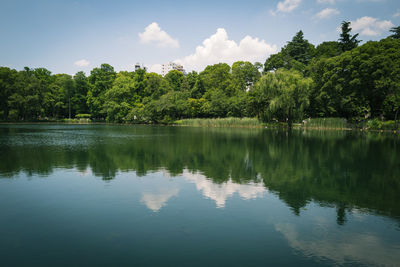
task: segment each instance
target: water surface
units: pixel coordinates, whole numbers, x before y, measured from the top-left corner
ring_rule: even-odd
[[[379,265],[396,266],[400,261],[400,167],[399,138],[392,135],[376,133],[299,131],[288,132],[264,129],[213,129],[182,127],[124,126],[112,125],[74,125],[18,124],[20,125],[0,125],[0,259],[3,266],[85,266],[92,265],[181,266],[264,266],[283,265],[302,266],[347,265]]]

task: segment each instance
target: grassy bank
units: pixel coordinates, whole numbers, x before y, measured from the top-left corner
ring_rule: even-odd
[[[239,118],[230,117],[226,118],[205,118],[187,119],[179,120],[174,122],[173,125],[186,126],[209,127],[236,127],[251,128],[262,127],[266,126],[256,118]]]
[[[301,128],[308,129],[339,129],[343,130],[347,129],[351,129],[350,125],[348,125],[346,119],[342,118],[311,118],[303,121],[301,125]]]
[[[400,133],[400,124],[392,120],[384,121],[378,119],[362,120],[354,120],[348,121],[343,118],[310,118],[298,123],[293,123],[293,129],[320,130],[354,130],[377,131],[387,131]],[[281,122],[270,122],[264,123],[255,118],[243,118],[230,117],[226,118],[198,118],[177,120],[169,123],[162,123],[158,125],[190,126],[200,127],[251,128],[280,128],[284,129],[288,127],[287,123]],[[87,118],[77,118],[73,119],[42,120],[24,121],[0,121],[0,123],[59,123],[82,124],[93,124],[100,123],[102,124],[109,123],[103,120],[95,120]],[[125,122],[121,124],[132,125],[133,123],[131,122]],[[148,123],[140,123],[144,125]]]
[[[292,128],[297,129],[322,130],[361,130],[384,131],[400,132],[400,125],[395,123],[394,121],[382,121],[377,119],[365,120],[356,120],[348,121],[343,118],[312,118],[304,120],[300,123],[294,123]],[[238,118],[231,117],[227,118],[206,118],[186,119],[175,121],[171,125],[184,126],[209,127],[230,127],[253,128],[287,128],[287,124],[282,122],[274,122],[262,123],[256,118]]]
[[[271,122],[265,123],[261,122],[256,118],[240,118],[231,117],[227,118],[208,118],[186,119],[175,121],[173,125],[185,126],[208,127],[230,127],[265,128],[286,128],[288,127],[287,123],[281,122]],[[339,118],[317,118],[313,119],[308,119],[300,123],[295,123],[291,126],[296,129],[302,128],[309,129],[347,129],[348,127],[345,119]]]

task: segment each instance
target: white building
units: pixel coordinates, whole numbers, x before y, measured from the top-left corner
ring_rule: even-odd
[[[164,76],[170,71],[173,70],[177,70],[181,72],[185,75],[186,75],[186,73],[182,65],[177,64],[173,62],[168,62],[170,63],[162,64],[161,73],[161,75]]]
[[[146,68],[143,64],[137,63],[135,65],[135,71],[139,70],[140,69],[145,69],[143,70],[147,71],[147,66]]]

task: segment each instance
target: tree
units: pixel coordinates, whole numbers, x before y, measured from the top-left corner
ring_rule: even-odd
[[[323,57],[328,58],[340,55],[342,51],[340,43],[335,41],[330,41],[328,42],[324,42],[318,45],[315,50],[315,56],[316,58],[320,58]]]
[[[9,98],[12,94],[15,89],[15,85],[18,73],[17,71],[6,67],[0,67],[0,119],[5,120],[9,119],[8,118],[9,110],[10,109],[8,101],[9,101]]]
[[[394,27],[390,29],[390,33],[391,32],[395,33],[389,36],[390,37],[396,39],[400,39],[400,26],[396,26],[398,27]]]
[[[309,96],[312,84],[312,80],[309,78],[304,78],[302,74],[297,71],[280,69],[273,73],[268,73],[262,77],[256,85],[252,93],[254,100],[252,100],[263,104],[258,107],[262,109],[258,113],[262,121],[270,121],[275,119],[287,122],[289,127],[291,127],[294,120],[299,120],[303,119],[305,110],[309,104]]]
[[[257,70],[262,71],[263,68],[263,64],[259,62],[255,62],[254,65],[257,69]]]
[[[203,87],[202,89],[204,92],[207,91],[219,89],[228,94],[230,93],[231,75],[230,71],[231,69],[229,65],[224,63],[218,63],[220,64],[209,65],[199,74],[198,78],[199,82],[199,86]]]
[[[75,103],[75,106],[76,114],[85,114],[89,113],[89,109],[87,103],[87,94],[90,88],[89,82],[84,72],[80,71],[75,74],[73,78],[75,85],[75,93],[73,99],[73,103]]]
[[[286,50],[283,47],[282,49],[279,53],[271,55],[266,61],[264,65],[264,72],[266,73],[268,72],[278,70],[276,69],[282,68],[291,69],[292,67],[293,59],[288,55]]]
[[[135,86],[135,82],[129,73],[119,73],[113,84],[112,88],[106,91],[104,95],[105,96],[104,109],[107,115],[106,120],[112,122],[123,122],[126,118],[129,112],[132,108],[135,101],[134,90]]]
[[[251,63],[247,61],[246,62],[242,61],[238,61],[232,64],[232,80],[237,89],[241,91],[245,91],[247,90],[257,82],[261,75],[257,68]]]
[[[105,111],[102,109],[105,101],[104,95],[107,90],[111,88],[115,79],[116,75],[114,69],[111,65],[107,64],[102,64],[99,68],[95,68],[91,71],[91,75],[89,77],[89,81],[91,85],[90,89],[87,95],[87,103],[92,117],[97,118],[105,118]]]
[[[313,45],[308,42],[304,37],[303,33],[300,29],[292,39],[285,47],[283,47],[279,53],[272,55],[267,59],[264,65],[264,72],[274,71],[280,68],[290,69],[294,69],[302,72],[305,70],[305,66],[310,62],[313,57],[315,53],[315,49]]]
[[[341,25],[341,32],[339,40],[340,45],[342,52],[348,51],[353,49],[356,48],[361,41],[356,39],[357,38],[359,34],[356,34],[352,36],[350,33],[352,29],[350,26],[351,22],[343,21]]]
[[[62,95],[66,98],[62,100],[64,104],[63,108],[65,108],[67,112],[66,114],[68,114],[68,118],[71,118],[71,98],[73,97],[75,89],[74,82],[74,81],[70,75],[66,74],[57,74],[56,77],[57,77],[56,81],[59,86],[61,90]]]
[[[168,91],[168,85],[161,75],[154,73],[148,73],[146,76],[146,83],[144,91],[144,96],[147,97],[151,97],[151,99],[159,99],[160,96],[164,94]]]
[[[351,118],[364,116],[379,117],[383,115],[390,118],[395,117],[395,101],[400,82],[400,53],[398,47],[400,47],[400,39],[387,38],[377,42],[369,42],[350,51],[346,52],[339,56],[327,59],[322,59],[316,62],[312,68],[311,72],[316,85],[314,89],[312,100],[312,106],[319,107],[319,116],[332,117],[330,116]]]
[[[184,79],[184,75],[180,71],[176,70],[171,70],[165,75],[164,79],[168,82],[170,90],[177,91],[181,91],[182,83]]]
[[[185,76],[183,81],[182,84],[182,90],[184,91],[186,90],[192,92],[193,89],[197,81],[198,73],[195,71],[191,71],[193,72],[190,72]]]
[[[133,75],[134,80],[135,82],[135,86],[134,90],[136,94],[142,97],[145,95],[146,80],[147,76],[146,74],[146,70],[141,68],[141,69],[136,70]]]
[[[288,43],[286,47],[287,53],[291,58],[305,65],[309,63],[312,58],[314,54],[314,45],[310,44],[305,38],[304,40],[304,35],[302,31],[300,29],[292,39],[292,41]]]

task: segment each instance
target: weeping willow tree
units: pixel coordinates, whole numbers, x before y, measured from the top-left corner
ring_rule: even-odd
[[[258,115],[261,120],[265,122],[276,120],[283,122],[287,122],[290,128],[292,125],[293,121],[303,119],[305,110],[309,104],[309,95],[311,90],[312,82],[311,78],[305,78],[299,71],[280,69],[275,72],[268,73],[262,77],[256,85],[252,93],[254,102],[259,103],[264,103],[266,105],[258,106],[259,110]]]

